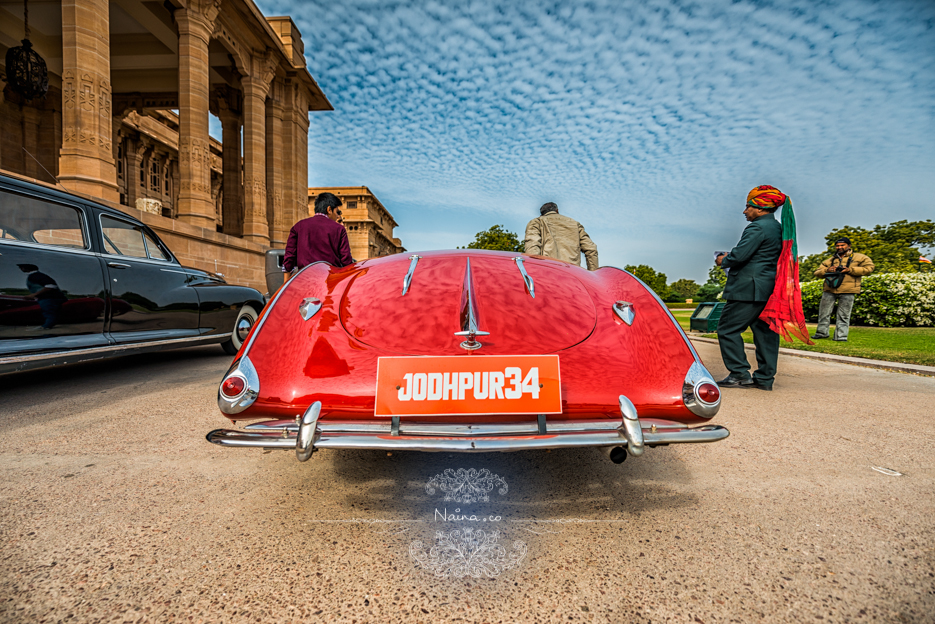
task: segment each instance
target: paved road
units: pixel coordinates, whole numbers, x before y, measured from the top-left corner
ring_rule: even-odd
[[[783,357],[775,391],[730,390],[717,421],[731,428],[731,438],[718,444],[654,449],[617,467],[595,450],[473,455],[322,451],[302,465],[291,452],[219,449],[204,442],[205,431],[225,424],[215,407],[215,387],[230,360],[216,346],[0,379],[0,622],[398,621],[771,622],[935,622],[935,379]],[[495,530],[509,569],[487,568],[495,578],[439,579],[414,563],[410,552],[428,554],[438,530],[456,542]],[[425,484],[448,468],[487,469],[508,483],[504,495],[493,489],[488,503],[444,503],[440,489],[427,494]],[[713,373],[724,373],[714,345],[699,345]],[[446,513],[495,518],[487,522],[440,520]],[[892,476],[873,470],[877,466],[903,474]]]

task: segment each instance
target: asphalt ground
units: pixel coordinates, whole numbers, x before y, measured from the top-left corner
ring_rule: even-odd
[[[774,392],[730,388],[715,422],[730,427],[732,437],[717,444],[655,448],[618,466],[594,449],[502,454],[440,454],[322,451],[300,465],[292,452],[218,448],[204,441],[206,431],[226,425],[215,404],[216,385],[231,360],[214,346],[0,378],[0,622],[499,622],[532,621],[637,622],[935,622],[935,379],[782,356]],[[491,471],[508,485],[493,488],[486,503],[444,502],[441,489],[425,490],[436,475],[459,468]],[[474,554],[473,578],[436,577],[430,560],[437,538]],[[725,374],[715,345],[698,344],[699,351],[715,376]],[[436,568],[450,573],[454,550],[442,548]],[[478,521],[440,519],[445,516],[477,516]]]

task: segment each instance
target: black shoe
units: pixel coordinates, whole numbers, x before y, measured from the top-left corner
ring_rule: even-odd
[[[844,339],[842,339],[834,338],[833,341],[844,342],[848,341],[847,340],[846,338]]]
[[[755,379],[753,379],[751,384],[743,386],[744,388],[751,389],[756,389],[768,391],[772,391],[772,385],[766,385],[760,382]]]
[[[817,339],[815,340],[822,339],[826,339],[830,337],[831,336],[819,336],[816,334],[811,336],[812,339]]]
[[[755,383],[753,379],[743,379],[735,377],[729,375],[728,377],[716,382],[718,386],[723,388],[738,387],[748,387]]]

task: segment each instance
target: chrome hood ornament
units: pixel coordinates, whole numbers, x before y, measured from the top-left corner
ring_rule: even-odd
[[[525,287],[529,295],[533,298],[535,298],[535,290],[534,281],[528,274],[524,265],[524,258],[518,256],[513,258],[523,278]]]
[[[464,281],[461,297],[461,324],[462,330],[453,334],[458,337],[468,338],[459,345],[469,351],[476,350],[484,346],[475,340],[476,336],[486,336],[490,333],[478,329],[478,316],[475,296],[473,289],[473,282],[470,259],[467,257]]]
[[[418,262],[421,256],[415,254],[410,256],[410,262],[409,267],[403,281],[403,288],[400,296],[405,296],[409,290],[414,272]]]

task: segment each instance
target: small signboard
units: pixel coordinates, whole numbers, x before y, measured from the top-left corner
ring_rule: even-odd
[[[724,302],[705,302],[699,304],[694,311],[690,318],[690,329],[694,331],[711,332],[716,331],[719,319],[725,304]]]
[[[531,355],[485,356],[472,355],[466,356],[412,357],[383,357],[378,360],[375,413],[379,417],[430,415],[543,414],[560,414],[562,410],[559,359],[558,355]]]

